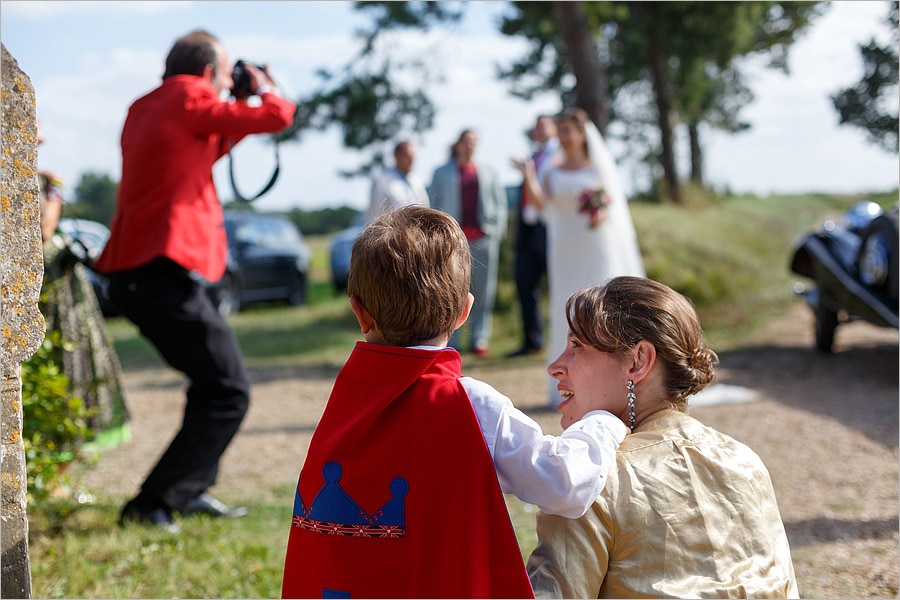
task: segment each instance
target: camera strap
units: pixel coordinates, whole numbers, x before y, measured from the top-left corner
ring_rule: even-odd
[[[231,151],[233,144],[230,144],[228,153],[229,161],[229,173],[232,190],[236,200],[240,202],[250,203],[259,198],[270,190],[277,180],[280,170],[280,164],[279,141],[276,140],[274,144],[275,158],[275,167],[271,177],[267,184],[257,194],[250,198],[245,197],[238,191],[235,179],[233,157]]]

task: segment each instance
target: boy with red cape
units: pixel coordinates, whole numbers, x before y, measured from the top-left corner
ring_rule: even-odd
[[[384,214],[370,224],[354,243],[348,286],[351,306],[366,340],[358,343],[338,376],[327,405],[311,441],[297,487],[283,579],[282,598],[531,598],[533,593],[503,496],[507,492],[550,513],[574,518],[583,514],[602,489],[615,453],[627,430],[621,420],[605,411],[593,411],[558,437],[543,434],[539,425],[488,384],[462,376],[460,354],[447,346],[450,334],[466,321],[473,299],[469,291],[471,261],[467,240],[455,220],[443,212],[420,206],[409,206]]]

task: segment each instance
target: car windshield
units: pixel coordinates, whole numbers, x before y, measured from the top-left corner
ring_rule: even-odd
[[[272,219],[254,219],[239,223],[236,227],[234,235],[237,242],[259,247],[274,248],[280,248],[296,246],[301,243],[300,235],[290,223]]]

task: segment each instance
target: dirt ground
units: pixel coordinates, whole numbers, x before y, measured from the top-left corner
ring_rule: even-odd
[[[898,331],[860,323],[845,324],[838,327],[834,354],[825,356],[813,350],[812,317],[807,308],[799,304],[789,315],[776,321],[741,349],[721,354],[718,382],[750,389],[754,397],[745,401],[694,406],[691,414],[756,449],[771,472],[791,547],[802,598],[898,598],[898,496],[900,492],[898,457]],[[252,405],[244,425],[223,458],[216,494],[231,502],[293,486],[309,440],[331,388],[334,370],[309,368],[255,370]],[[127,400],[133,415],[133,440],[101,458],[100,463],[80,478],[80,484],[125,499],[137,491],[142,480],[175,431],[182,413],[183,381],[177,372],[156,370],[126,373]],[[544,357],[482,363],[465,355],[464,372],[494,385],[554,434],[560,431],[557,414],[545,408]],[[294,456],[281,455],[285,448],[295,448]]]

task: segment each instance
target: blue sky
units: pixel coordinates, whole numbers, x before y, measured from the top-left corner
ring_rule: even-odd
[[[118,137],[129,103],[159,84],[164,58],[173,40],[196,27],[208,29],[222,40],[231,57],[269,63],[284,94],[293,98],[311,89],[318,67],[340,67],[358,48],[352,32],[366,21],[345,2],[209,2],[45,2],[0,0],[0,39],[35,84],[38,114],[47,138],[39,154],[40,167],[56,170],[72,190],[83,172],[92,171],[119,178]],[[763,194],[815,192],[851,193],[883,190],[898,186],[898,158],[866,143],[862,131],[839,126],[827,95],[858,80],[862,72],[857,45],[885,34],[886,1],[834,1],[829,10],[791,50],[791,76],[747,65],[756,99],[742,114],[754,127],[748,132],[732,136],[706,132],[706,174],[710,182],[740,192]],[[538,113],[559,111],[559,101],[550,95],[527,102],[511,97],[493,77],[495,63],[507,64],[524,52],[525,43],[498,35],[495,22],[505,2],[472,2],[465,22],[453,31],[393,36],[394,46],[412,54],[427,55],[446,81],[430,89],[438,111],[434,130],[416,140],[420,148],[416,169],[427,183],[434,169],[446,159],[449,145],[463,128],[476,128],[481,138],[475,159],[494,165],[508,185],[519,179],[508,160],[529,150],[524,133]],[[346,205],[361,207],[367,202],[368,181],[342,179],[336,172],[357,166],[362,156],[342,149],[337,131],[305,135],[301,142],[281,145],[281,176],[273,189],[256,204],[264,211]],[[248,140],[234,153],[238,183],[245,196],[255,192],[267,181],[274,163],[271,149],[259,140]],[[216,182],[223,200],[230,196],[226,159],[216,165]],[[633,190],[637,172],[624,162],[620,166],[626,186]],[[680,168],[687,168],[682,131]],[[612,153],[621,157],[623,149],[611,140]]]

